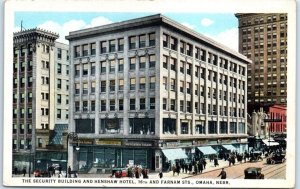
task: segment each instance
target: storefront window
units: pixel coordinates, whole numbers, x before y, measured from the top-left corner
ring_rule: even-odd
[[[79,119],[75,120],[76,129],[76,133],[94,133],[95,131],[95,120],[93,119]]]
[[[189,130],[188,125],[189,125],[188,122],[182,122],[181,125],[181,134],[189,134]]]
[[[230,133],[237,133],[237,123],[235,122],[230,122]]]
[[[117,118],[115,119],[101,119],[100,121],[101,125],[100,134],[116,134],[120,133],[120,130],[123,126],[123,119],[119,119]]]
[[[196,123],[195,132],[197,134],[205,134],[205,122],[203,121]]]
[[[176,119],[164,118],[163,121],[163,134],[174,135],[178,134],[177,133],[176,128]]]
[[[208,134],[217,134],[217,122],[215,121],[208,121]]]
[[[222,134],[228,133],[227,132],[228,129],[227,122],[221,121],[220,124],[220,128],[219,132]]]
[[[129,121],[130,128],[129,129],[129,133],[132,134],[139,134],[150,135],[148,134],[154,135],[155,133],[155,119],[153,118],[130,118]]]
[[[239,133],[243,133],[244,135],[245,131],[245,123],[239,123]]]

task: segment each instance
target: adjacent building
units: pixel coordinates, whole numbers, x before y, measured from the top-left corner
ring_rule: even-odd
[[[66,38],[70,43],[70,93],[70,132],[77,132],[79,140],[70,142],[68,163],[75,169],[97,172],[117,167],[124,167],[128,165],[141,165],[153,170],[167,169],[171,160],[188,159],[219,152],[221,150],[245,150],[246,145],[243,141],[247,138],[246,118],[247,104],[247,65],[252,62],[244,56],[166,17],[160,14],[72,32]],[[81,146],[79,151],[73,150],[76,145]]]
[[[266,14],[236,14],[239,25],[239,52],[251,59],[254,64],[248,64],[248,113],[251,114],[254,110],[258,111],[261,106],[267,112],[269,107],[275,104],[286,105],[287,101],[287,38],[288,40],[287,31],[287,14],[281,13],[268,13]]]
[[[69,81],[69,76],[68,45],[56,42],[58,34],[36,28],[36,29],[25,30],[14,33],[13,43],[14,47],[13,54],[13,126],[12,132],[13,138],[13,167],[17,167],[20,171],[24,167],[33,169],[35,167],[43,167],[45,170],[47,164],[56,163],[66,158],[65,157],[66,152],[62,153],[62,132],[66,132],[68,127]]]
[[[286,134],[286,116],[287,118],[286,110],[286,106],[278,105],[274,105],[269,108],[269,115],[271,119],[278,119],[281,121],[277,122],[269,123],[269,129],[270,135]]]

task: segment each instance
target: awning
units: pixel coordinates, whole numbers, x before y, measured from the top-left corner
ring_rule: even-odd
[[[275,146],[279,145],[279,143],[274,141],[264,140],[263,139],[264,144],[266,144],[268,146]]]
[[[184,159],[188,158],[184,151],[181,149],[163,149],[162,151],[168,160],[183,159]]]
[[[204,155],[217,154],[217,152],[210,146],[204,146],[202,147],[198,147],[198,148]]]
[[[237,150],[233,145],[229,144],[225,145],[222,145],[224,148],[230,151],[236,151]]]

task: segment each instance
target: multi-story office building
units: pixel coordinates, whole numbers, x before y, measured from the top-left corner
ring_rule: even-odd
[[[68,119],[68,88],[69,76],[68,45],[56,42],[58,35],[51,32],[39,29],[31,29],[14,33],[13,86],[13,161],[13,165],[19,169],[27,168],[35,166],[42,166],[46,169],[46,163],[51,163],[50,159],[60,160],[56,156],[61,156],[62,152],[54,152],[47,147],[60,143],[62,146],[62,141],[56,142],[52,141],[58,133],[56,128],[54,132],[54,127],[67,129]],[[54,124],[60,124],[57,126]]]
[[[269,107],[275,104],[281,104],[283,105],[287,103],[287,14],[281,14],[269,13],[267,14],[235,14],[239,21],[239,52],[246,56],[253,61],[253,64],[248,64],[248,111],[250,114],[254,110],[259,110],[259,107],[264,107],[265,111],[267,111]]]
[[[241,146],[245,147],[242,142],[247,136],[246,124],[247,78],[247,64],[251,62],[246,57],[223,46],[214,41],[203,36],[162,15],[154,15],[145,17],[88,29],[71,32],[66,38],[70,41],[70,59],[72,67],[70,71],[70,89],[73,93],[70,97],[70,131],[78,133],[79,138],[80,152],[73,152],[74,148],[69,148],[69,160],[71,167],[82,169],[87,168],[91,172],[101,168],[124,167],[129,164],[140,164],[154,170],[161,170],[171,160],[187,159],[216,152],[225,146],[236,150]]]

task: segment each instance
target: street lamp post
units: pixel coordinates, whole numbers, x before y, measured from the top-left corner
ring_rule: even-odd
[[[69,132],[71,133],[68,133],[67,138],[67,149],[66,164],[66,176],[65,176],[67,179],[68,175],[68,154],[69,140],[70,139],[74,141],[78,140],[78,137],[77,133],[73,132]]]

